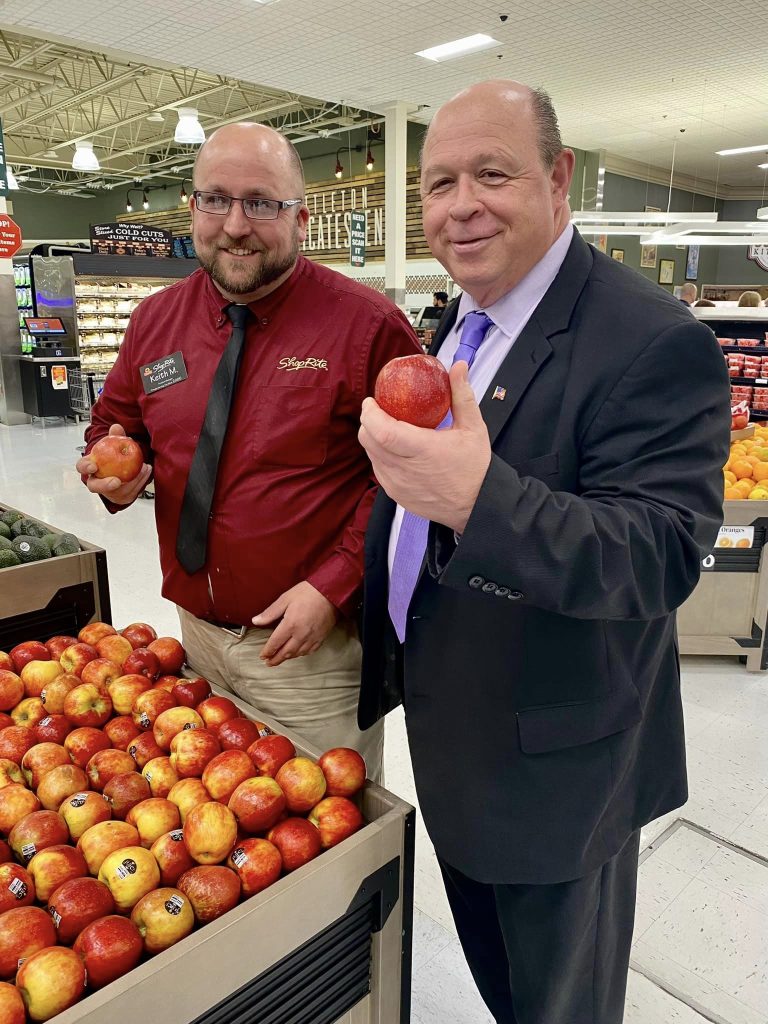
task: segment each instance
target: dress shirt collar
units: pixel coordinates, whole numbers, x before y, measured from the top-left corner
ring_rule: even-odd
[[[482,308],[499,328],[509,337],[516,336],[524,323],[542,299],[556,276],[567,254],[573,235],[573,227],[570,222],[541,259],[516,286],[489,307],[480,307],[468,293],[464,292],[461,297],[454,329],[460,332],[464,318],[471,311]]]

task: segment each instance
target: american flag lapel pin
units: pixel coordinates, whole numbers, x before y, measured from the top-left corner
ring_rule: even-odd
[[[496,386],[492,396],[492,400],[498,400],[503,401],[506,396],[506,388],[500,386]]]

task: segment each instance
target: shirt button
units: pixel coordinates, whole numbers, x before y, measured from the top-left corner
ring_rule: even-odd
[[[513,600],[518,600],[522,599],[525,595],[521,592],[516,590],[512,590],[508,595],[508,599]]]
[[[505,597],[509,595],[510,591],[508,587],[502,586],[497,587],[495,592],[496,596]]]
[[[486,580],[481,576],[477,575],[469,578],[468,583],[469,587],[473,589],[478,589],[482,587]]]
[[[262,318],[260,321],[261,325],[266,326],[269,322],[268,318]]]
[[[497,588],[496,582],[491,581],[487,581],[482,587],[482,591],[488,593],[495,593]]]

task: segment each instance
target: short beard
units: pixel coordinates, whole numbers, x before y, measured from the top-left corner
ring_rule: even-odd
[[[197,258],[216,284],[225,292],[234,295],[246,295],[256,292],[274,282],[294,266],[299,254],[299,244],[298,231],[294,231],[288,251],[282,254],[272,251],[262,252],[261,259],[257,261],[251,272],[245,275],[230,275],[223,269],[223,262],[226,258],[218,246],[205,250],[197,249]]]

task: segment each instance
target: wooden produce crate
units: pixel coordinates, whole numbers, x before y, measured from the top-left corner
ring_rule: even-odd
[[[745,660],[748,671],[765,670],[768,665],[768,562],[766,554],[766,529],[768,525],[768,501],[729,501],[724,501],[724,529],[721,534],[727,533],[727,527],[749,527],[753,534],[750,547],[716,546],[702,564],[702,575],[694,592],[677,612],[680,653],[684,654],[715,655],[735,655]]]
[[[367,823],[359,832],[202,928],[55,1018],[56,1024],[133,1024],[138,1022],[170,1024],[409,1024],[410,1007],[414,824],[414,808],[369,781],[361,794],[361,807]],[[291,738],[299,754],[318,756],[298,737],[227,691],[247,717],[260,720]]]
[[[0,650],[7,651],[18,643],[27,640],[44,641],[55,635],[74,635],[90,621],[111,622],[111,613],[106,554],[105,550],[78,538],[81,549],[78,553],[53,557],[0,570]],[[61,529],[21,510],[15,510],[58,533]],[[0,503],[0,511],[9,510],[11,506]]]

